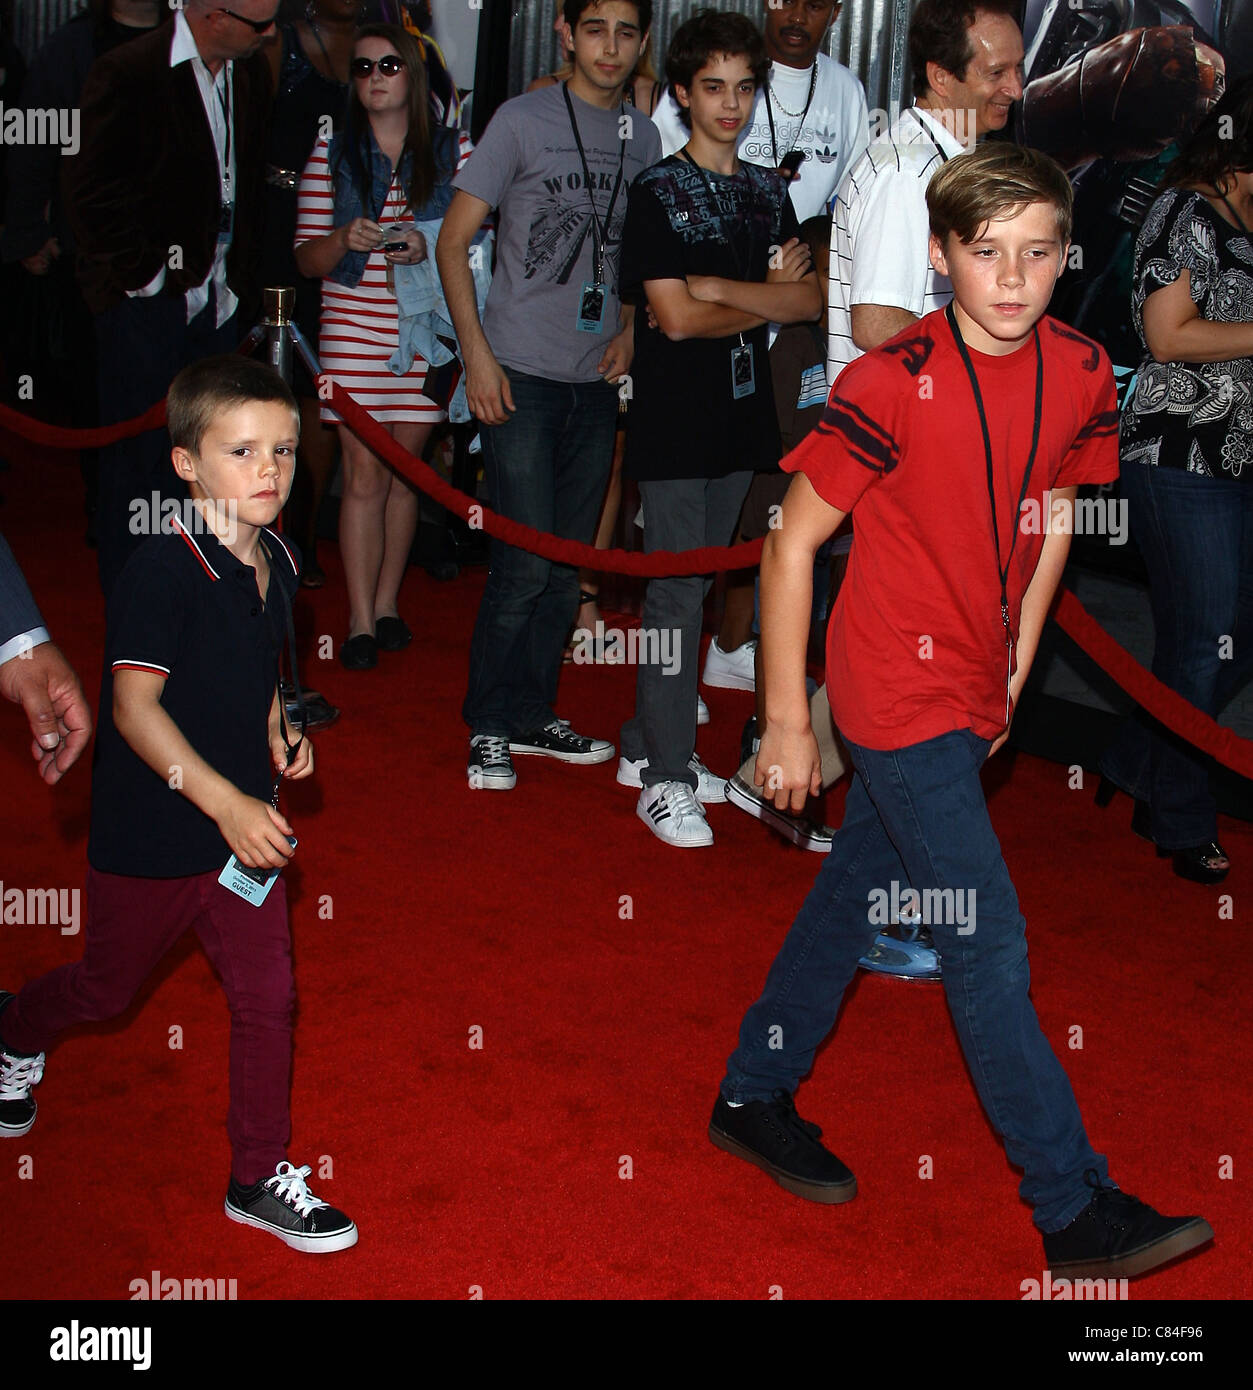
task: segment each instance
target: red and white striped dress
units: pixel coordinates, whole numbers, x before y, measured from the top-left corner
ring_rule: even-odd
[[[428,364],[417,354],[406,376],[393,375],[386,364],[398,346],[398,304],[387,286],[387,262],[381,250],[369,253],[360,283],[351,287],[323,279],[319,353],[322,369],[379,422],[438,422],[444,418],[443,409],[422,394]],[[334,195],[328,160],[329,139],[320,137],[312,151],[299,184],[295,246],[333,232]],[[379,220],[380,224],[414,222],[412,211],[405,206],[405,193],[394,176]],[[460,131],[458,170],[473,150],[467,134]],[[324,403],[320,412],[323,422],[339,422],[340,416]],[[427,247],[433,260],[435,246]]]

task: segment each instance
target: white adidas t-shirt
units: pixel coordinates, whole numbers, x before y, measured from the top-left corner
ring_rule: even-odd
[[[825,54],[818,54],[816,79],[813,68],[795,69],[781,63],[772,63],[767,84],[757,94],[752,115],[737,152],[742,160],[767,168],[777,168],[785,153],[802,148],[806,156],[798,178],[792,181],[789,192],[799,222],[826,210],[844,174],[868,146],[868,111],[862,83],[845,67]],[[662,96],[653,117],[661,133],[665,157],[686,145],[691,132],[683,125],[674,96],[668,89]],[[812,77],[814,83],[813,98],[805,110]],[[774,140],[771,136],[770,117],[774,122]]]
[[[870,145],[840,185],[834,205],[830,262],[827,379],[830,385],[847,364],[863,354],[852,339],[851,307],[856,304],[875,304],[900,308],[920,317],[949,303],[952,297],[951,280],[932,269],[929,259],[929,218],[925,200],[928,184],[945,160],[963,152],[965,146],[930,114],[915,106],[900,112],[886,139]]]

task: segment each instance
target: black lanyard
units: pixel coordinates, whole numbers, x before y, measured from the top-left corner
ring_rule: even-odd
[[[946,315],[954,336],[955,342],[969,378],[980,422],[985,453],[988,492],[991,507],[992,527],[1000,586],[1001,614],[1008,644],[1012,650],[1013,641],[1008,598],[1008,577],[1019,530],[1019,519],[1037,454],[1041,432],[1044,379],[1043,357],[1038,325],[1033,330],[1036,355],[1036,379],[1032,441],[1013,524],[1009,553],[1002,565],[994,476],[993,456],[986,412],[976,373],[950,303]]]
[[[949,158],[937,141],[929,126],[920,113],[916,106],[910,108],[910,112],[914,117],[921,130],[933,146],[942,163],[947,163]]]
[[[563,82],[562,89],[583,170],[592,216],[595,262],[594,283],[598,286],[604,283],[605,254],[614,209],[624,177],[625,138],[619,140],[619,169],[606,212],[603,228],[598,213],[592,187],[592,178],[581,139],[567,83]],[[625,107],[620,104],[620,115],[625,116]]]
[[[1243,220],[1228,200],[1225,195],[1219,194],[1220,198],[1231,214],[1239,228],[1244,233],[1247,238],[1250,234],[1250,230],[1245,224]]]
[[[269,549],[262,544],[271,568],[271,583],[278,591],[279,601],[283,603],[285,617],[288,655],[300,722],[295,744],[289,741],[284,698],[282,691],[282,652],[279,656],[276,696],[279,702],[280,722],[280,733],[286,750],[287,768],[293,762],[307,731],[308,717],[302,689],[298,677],[296,658],[296,645],[291,602],[274,576],[274,561]],[[271,802],[277,810],[279,789],[286,768],[273,780]]]
[[[737,278],[741,281],[749,281],[749,276],[740,256],[734,239],[729,233],[726,222],[718,206],[715,190],[707,172],[689,155],[686,146],[677,153],[697,171],[705,187],[710,201],[711,214],[716,218],[724,242],[734,261],[737,272]],[[749,191],[749,205],[746,215],[746,223],[751,239],[752,231],[752,216],[756,208],[756,189],[751,176],[746,174]]]
[[[772,109],[772,95],[769,80],[767,80],[765,92],[766,98],[766,110],[771,135],[774,164],[777,168],[780,161]],[[805,121],[816,90],[818,64],[816,59],[812,70],[808,96],[800,118],[801,123],[797,133],[798,145],[802,135]],[[787,114],[781,106],[781,111]]]

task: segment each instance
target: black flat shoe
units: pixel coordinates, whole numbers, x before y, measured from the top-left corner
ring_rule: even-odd
[[[403,621],[397,617],[383,617],[376,620],[374,638],[379,649],[390,652],[399,651],[405,647],[412,641],[413,635],[411,631]]]
[[[1172,851],[1158,848],[1159,857],[1171,857],[1174,873],[1184,879],[1205,884],[1215,884],[1223,881],[1229,873],[1230,864],[1224,868],[1213,867],[1209,861],[1216,858],[1229,858],[1216,841],[1205,845]]]
[[[378,646],[374,637],[367,633],[348,638],[342,645],[339,659],[346,670],[362,670],[374,668],[378,660]]]

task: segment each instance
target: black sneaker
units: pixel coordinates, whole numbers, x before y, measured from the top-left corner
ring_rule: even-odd
[[[798,1196],[824,1204],[839,1204],[856,1196],[856,1179],[849,1169],[820,1142],[821,1129],[797,1115],[791,1095],[779,1089],[770,1102],[750,1101],[733,1109],[720,1094],[716,1102],[707,1134],[716,1146],[761,1168],[784,1189]]]
[[[1129,1194],[1111,1186],[1101,1186],[1094,1170],[1084,1175],[1088,1185],[1096,1189],[1093,1199],[1066,1228],[1043,1236],[1046,1266],[1055,1275],[1069,1277],[1131,1277],[1143,1274],[1193,1250],[1213,1238],[1212,1227],[1201,1217],[1166,1217]]]
[[[467,766],[467,780],[470,789],[512,789],[516,783],[516,776],[511,759],[508,740],[502,736],[482,734],[473,736],[470,741],[470,750]]]
[[[42,1079],[46,1054],[40,1053],[32,1055],[12,1053],[0,1043],[0,1138],[15,1138],[26,1134],[34,1125],[38,1106],[29,1092]],[[0,991],[0,1015],[4,1012],[14,997],[10,992]]]
[[[310,1253],[326,1253],[346,1249],[358,1243],[358,1229],[345,1214],[313,1196],[304,1179],[313,1171],[308,1165],[298,1168],[285,1161],[279,1163],[275,1175],[249,1187],[243,1187],[231,1178],[225,1203],[225,1214],[233,1221],[273,1233],[292,1249]]]
[[[567,720],[555,719],[542,728],[509,742],[509,751],[514,754],[547,756],[566,763],[581,764],[598,764],[614,757],[615,747],[610,741],[579,735],[573,730]]]

